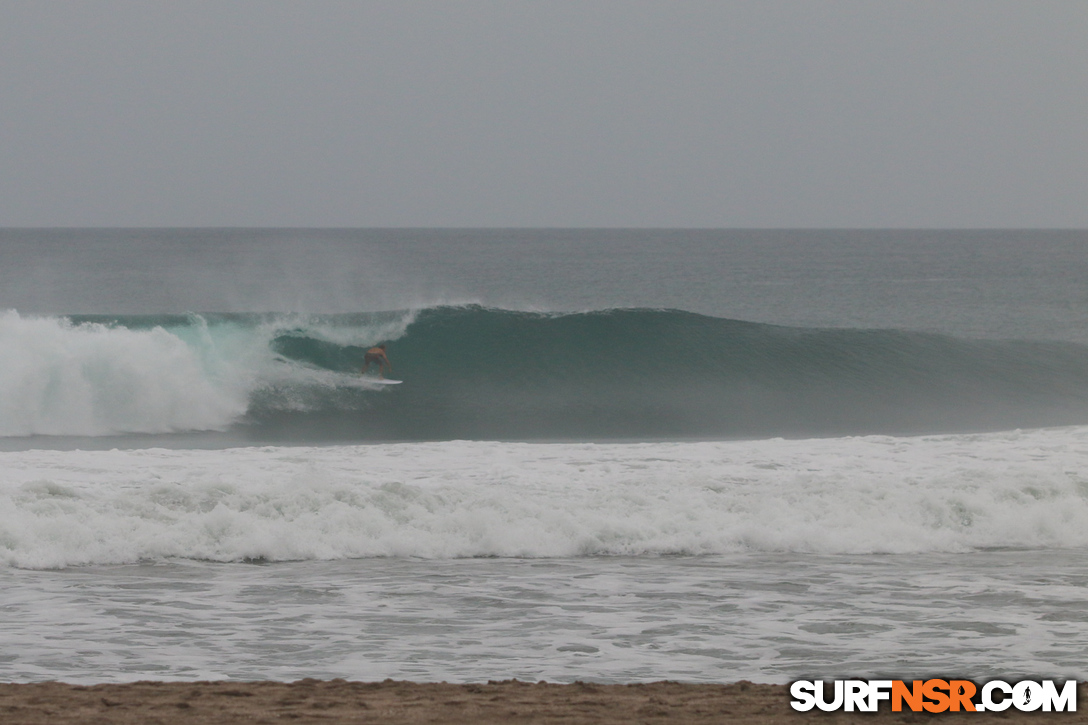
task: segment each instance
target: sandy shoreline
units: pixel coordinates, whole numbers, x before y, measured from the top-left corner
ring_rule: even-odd
[[[512,681],[473,684],[420,683],[388,681],[376,683],[304,680],[292,683],[266,682],[144,682],[83,686],[60,683],[0,684],[0,721],[6,725],[84,723],[164,724],[307,723],[742,723],[860,722],[875,723],[930,722],[1010,723],[1023,722],[1088,723],[1086,713],[945,713],[937,715],[905,713],[796,713],[790,708],[787,686],[744,683],[725,685],[664,682],[624,685],[527,683]],[[1077,699],[1083,703],[1088,692],[1082,684]]]

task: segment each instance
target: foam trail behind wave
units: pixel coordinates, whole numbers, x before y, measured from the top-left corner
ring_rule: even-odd
[[[553,444],[445,442],[314,448],[250,448],[222,450],[73,452],[33,451],[0,454],[0,562],[20,567],[58,567],[172,557],[221,561],[333,559],[367,557],[564,557],[594,555],[710,554],[746,551],[841,553],[960,551],[989,547],[1085,547],[1088,538],[1088,427],[1036,431],[918,438],[885,437],[704,443]]]

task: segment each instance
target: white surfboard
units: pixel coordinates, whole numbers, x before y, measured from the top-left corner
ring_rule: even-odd
[[[368,381],[372,383],[386,385],[400,384],[404,381],[399,380],[381,379],[373,379]]]

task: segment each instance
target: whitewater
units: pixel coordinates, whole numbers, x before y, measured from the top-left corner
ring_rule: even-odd
[[[36,451],[0,453],[0,560],[11,566],[37,568],[129,563],[176,558],[215,561],[279,561],[387,557],[391,558],[652,556],[772,552],[844,554],[959,552],[992,548],[1079,548],[1088,542],[1088,427],[1070,429],[913,438],[869,437],[795,441],[775,440],[719,443],[529,444],[481,442],[185,451],[157,449],[72,452]]]
[[[1085,677],[1087,581],[1082,563],[1088,539],[1088,315],[1083,302],[1084,232],[759,232],[647,230],[0,230],[0,613],[0,676],[8,681],[338,677],[465,681],[508,678],[621,682],[657,680],[782,682],[812,677]],[[400,385],[382,388],[358,373],[367,347],[385,341]]]

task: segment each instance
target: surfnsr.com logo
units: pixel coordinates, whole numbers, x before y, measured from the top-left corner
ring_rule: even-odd
[[[790,686],[791,705],[794,710],[806,712],[816,708],[823,711],[876,712],[883,701],[889,702],[891,711],[900,712],[905,708],[914,712],[1001,712],[1012,707],[1018,711],[1075,712],[1077,695],[1076,682],[1068,679],[1059,689],[1053,680],[1030,681],[1024,680],[1012,684],[999,680],[986,681],[980,688],[969,680],[913,680],[910,684],[901,680],[835,680],[831,689],[822,681],[797,680]]]

